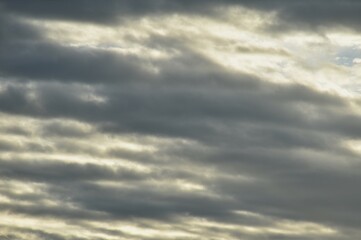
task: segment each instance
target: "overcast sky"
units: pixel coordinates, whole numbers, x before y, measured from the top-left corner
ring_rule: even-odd
[[[361,238],[361,37],[361,1],[357,0],[126,0],[22,0],[0,0],[0,239],[11,240],[292,240],[352,240]]]

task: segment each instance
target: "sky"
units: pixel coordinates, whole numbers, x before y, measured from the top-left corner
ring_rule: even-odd
[[[30,0],[0,0],[0,239],[9,240],[312,240],[352,240],[361,238],[361,194],[359,190],[361,179],[361,0],[195,0],[66,0],[62,1]]]

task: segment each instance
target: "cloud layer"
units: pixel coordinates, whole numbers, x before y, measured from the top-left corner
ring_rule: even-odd
[[[357,190],[361,182],[360,163],[361,139],[360,85],[357,80],[360,75],[360,46],[358,10],[361,6],[357,1],[178,1],[27,1],[1,0],[0,8],[0,239],[52,239],[56,240],[117,239],[245,239],[249,240],[280,239],[302,240],[311,239],[356,239],[361,235],[359,221],[361,196]]]

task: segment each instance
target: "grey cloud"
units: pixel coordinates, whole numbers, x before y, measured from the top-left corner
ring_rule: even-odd
[[[127,16],[146,14],[164,13],[171,12],[208,12],[212,6],[230,3],[238,1],[226,1],[221,2],[217,1],[197,1],[197,2],[186,0],[166,1],[158,0],[150,2],[145,0],[125,1],[117,1],[111,0],[106,3],[97,0],[79,1],[73,1],[71,4],[66,2],[60,2],[52,3],[44,1],[25,5],[20,1],[11,1],[3,0],[2,3],[4,8],[8,11],[26,16],[43,18],[48,19],[63,19],[79,21],[85,21],[101,23],[111,23],[117,20],[124,15]],[[242,4],[252,2],[251,1],[244,1],[239,1]]]
[[[0,140],[0,176],[3,181],[45,185],[41,194],[17,192],[3,184],[0,194],[15,201],[10,203],[0,202],[0,211],[45,219],[54,218],[60,221],[104,221],[111,225],[113,220],[136,222],[144,220],[186,228],[187,224],[180,222],[179,217],[194,217],[226,224],[242,224],[256,228],[261,226],[274,227],[271,223],[283,220],[308,221],[326,225],[340,231],[339,239],[353,239],[358,235],[361,195],[356,192],[361,182],[359,154],[343,145],[345,140],[359,140],[361,136],[361,116],[352,106],[358,101],[297,84],[280,84],[268,82],[257,77],[229,70],[190,50],[179,40],[158,36],[141,43],[159,49],[177,48],[182,53],[165,60],[154,60],[134,55],[116,54],[110,51],[66,46],[44,39],[41,32],[17,16],[26,16],[44,19],[59,19],[94,22],[105,24],[112,23],[119,17],[174,12],[212,14],[210,9],[223,4],[238,4],[263,11],[276,10],[279,20],[304,27],[346,25],[357,28],[354,24],[357,19],[355,12],[359,5],[356,1],[330,2],[325,6],[323,1],[272,1],[126,1],[89,1],[57,2],[41,1],[25,4],[20,1],[1,1],[3,13],[1,27],[0,71],[1,75],[0,111],[13,116],[19,115],[38,119],[37,129],[30,131],[21,127],[3,128],[0,133],[14,138]],[[140,146],[146,145],[146,138],[154,138],[155,151],[135,151],[94,142],[90,137],[96,134],[133,137]],[[222,234],[231,239],[315,239],[314,235],[292,236],[285,234],[267,234],[256,236],[231,230],[208,227],[207,233]],[[74,157],[99,158],[97,165],[39,159],[34,153],[48,154],[65,153]],[[108,158],[119,163],[123,160],[151,168],[150,173],[106,166],[101,160]],[[63,239],[44,230],[28,234],[36,239]],[[262,220],[237,215],[234,211],[247,211],[269,217]],[[127,232],[99,229],[92,229],[113,236],[132,238]],[[182,189],[177,185],[185,182],[199,184],[202,189],[193,191]],[[41,204],[48,198],[65,204],[56,206],[45,206]],[[19,233],[3,235],[7,238],[23,238],[20,233],[30,229],[13,229]],[[86,130],[68,121],[90,124],[92,130]],[[158,72],[148,71],[147,66],[156,67]],[[38,137],[49,145],[32,141]],[[92,93],[104,101],[97,101],[91,98]],[[28,153],[28,160],[16,157]],[[67,208],[66,204],[75,205],[76,209]],[[214,239],[225,239],[218,234]],[[161,141],[173,142],[169,146]],[[22,202],[33,203],[30,207]],[[316,239],[327,239],[318,235]],[[336,14],[335,20],[329,14]]]
[[[242,123],[255,121],[265,124],[264,130],[248,130],[252,125],[244,125],[246,131],[241,129],[237,133],[247,134],[257,142],[257,133],[262,141],[268,136],[279,141],[283,139],[283,144],[292,144],[293,140],[297,145],[302,143],[300,132],[291,128],[307,128],[313,131],[329,131],[357,138],[359,134],[357,130],[359,116],[352,113],[346,101],[336,96],[312,90],[304,86],[296,85],[291,85],[280,87],[275,84],[266,83],[249,76],[236,75],[228,73],[219,67],[210,65],[209,69],[199,73],[196,67],[188,68],[189,79],[178,75],[177,67],[168,67],[166,63],[165,70],[159,75],[159,81],[150,81],[143,79],[135,82],[116,85],[96,87],[95,93],[106,98],[106,102],[100,105],[96,103],[84,101],[78,97],[87,89],[85,87],[73,85],[55,84],[39,84],[34,88],[38,96],[36,100],[26,99],[30,89],[11,84],[0,96],[3,100],[1,104],[3,111],[13,113],[47,117],[68,117],[99,124],[109,131],[131,132],[191,138],[204,141],[212,141],[212,135],[219,137],[223,135],[236,135],[231,132],[224,134],[220,132],[228,129],[222,123],[237,127],[242,127]],[[287,123],[291,130],[273,130],[267,133],[267,126],[280,126],[284,127],[283,123]],[[312,145],[327,144],[326,139],[311,143],[304,137],[304,144]],[[348,121],[354,125],[344,125]],[[206,83],[211,85],[204,89]],[[175,59],[175,65],[179,59]],[[304,136],[311,136],[310,133]],[[315,136],[310,139],[318,138]]]
[[[11,42],[24,42],[39,39],[42,35],[41,31],[35,27],[25,23],[21,20],[14,16],[7,14],[7,12],[0,8],[1,17],[0,18],[1,22],[0,23],[0,43],[3,44],[7,44]],[[1,50],[4,51],[3,47]]]
[[[342,100],[327,94],[318,94],[312,90],[308,90],[303,87],[292,86],[281,88],[267,84],[260,88],[251,89],[243,87],[241,78],[239,83],[230,83],[230,87],[218,85],[203,90],[202,85],[193,85],[192,90],[183,83],[169,83],[174,86],[162,85],[166,82],[137,85],[112,86],[111,88],[101,88],[97,91],[100,96],[105,96],[109,99],[101,105],[79,99],[78,95],[82,88],[71,87],[66,93],[58,90],[58,86],[69,87],[62,85],[40,85],[36,90],[38,94],[37,100],[26,99],[28,89],[20,87],[11,86],[4,92],[0,96],[4,100],[0,105],[3,111],[14,113],[48,117],[73,117],[86,121],[109,125],[110,129],[141,132],[155,131],[168,135],[166,131],[171,135],[182,134],[184,137],[211,130],[217,132],[216,124],[220,120],[232,123],[236,121],[255,121],[275,123],[286,123],[296,126],[316,126],[331,114],[338,116],[330,110],[334,108],[346,111],[348,108]],[[309,107],[315,110],[320,106],[324,107],[318,114],[321,118],[309,119],[309,114],[302,109]],[[201,82],[205,83],[208,76],[198,75],[204,78]],[[359,118],[355,115],[351,115],[347,118]],[[222,78],[227,81],[226,73]],[[192,129],[189,133],[186,129]]]
[[[24,228],[16,228],[14,227],[10,229],[12,233],[6,234],[1,234],[0,236],[2,239],[9,240],[24,240],[29,238],[30,237],[34,238],[35,237],[38,239],[60,240],[65,240],[65,238],[61,236],[60,235],[47,233],[46,231],[35,230],[31,230]],[[71,238],[74,240],[81,240],[78,238]]]
[[[99,211],[119,219],[143,218],[160,219],[170,219],[188,215],[192,216],[222,218],[232,214],[228,211],[235,205],[232,201],[226,200],[221,201],[201,193],[197,194],[190,192],[174,191],[167,191],[161,187],[150,189],[147,184],[141,184],[134,188],[124,188],[100,186],[93,184],[75,184],[63,186],[54,186],[50,191],[54,194],[60,194],[64,196],[70,196],[72,201],[90,211]],[[226,209],[224,204],[228,205]]]
[[[1,66],[0,70],[3,76],[18,77],[26,80],[37,79],[41,79],[49,81],[61,79],[63,81],[82,81],[92,83],[98,83],[111,81],[116,82],[129,81],[147,77],[147,70],[143,70],[136,56],[126,56],[122,57],[104,50],[95,50],[83,49],[76,47],[62,47],[50,43],[42,42],[34,42],[36,43],[12,44],[8,44],[6,48],[2,52],[0,59]],[[87,68],[87,72],[82,70]]]
[[[340,27],[349,28],[357,30],[360,30],[358,23],[361,19],[358,13],[361,7],[360,2],[351,0],[346,1],[328,1],[326,7],[324,1],[306,1],[301,4],[292,4],[281,11],[279,15],[285,25],[287,25],[287,22],[293,23],[293,26],[301,26],[309,28],[315,30],[319,27]]]
[[[0,161],[1,169],[0,171],[2,176],[13,179],[28,180],[33,181],[48,182],[49,180],[57,182],[59,181],[98,180],[140,180],[146,178],[146,174],[138,173],[135,171],[124,169],[114,169],[107,167],[94,164],[81,164],[56,162],[40,161],[22,161],[18,160],[13,162],[5,161]]]
[[[355,0],[338,1],[334,0],[328,1],[326,5],[324,0],[320,0],[312,1],[278,0],[270,2],[263,0],[250,1],[250,0],[196,1],[181,0],[167,1],[158,0],[150,2],[145,0],[119,1],[107,1],[106,3],[96,0],[64,2],[60,2],[34,1],[29,4],[23,4],[23,2],[18,0],[2,0],[1,3],[5,11],[23,16],[32,17],[43,19],[60,19],[78,21],[84,21],[105,24],[117,22],[119,19],[134,16],[138,17],[147,14],[182,13],[199,14],[217,16],[213,8],[225,6],[241,6],[267,12],[276,11],[281,26],[291,26],[290,29],[297,27],[305,27],[315,30],[319,27],[338,26],[359,30],[359,11],[361,6],[359,2]]]
[[[90,128],[86,126],[82,126],[79,124],[69,123],[59,120],[55,121],[53,121],[43,125],[41,131],[44,136],[55,136],[76,137],[85,137],[89,136],[93,133],[91,128],[90,130]]]
[[[24,136],[29,136],[31,133],[32,132],[27,129],[19,126],[9,126],[11,127],[6,127],[2,129],[1,128],[1,132],[8,134]]]
[[[143,66],[148,62],[134,55],[126,54],[122,56],[107,50],[98,50],[87,48],[63,46],[44,38],[40,29],[14,17],[6,14],[1,16],[0,29],[0,43],[2,46],[0,52],[0,75],[4,78],[17,78],[29,81],[34,79],[48,81],[61,81],[94,83],[107,82],[124,82],[146,78],[151,73]],[[82,70],[87,68],[87,72]]]

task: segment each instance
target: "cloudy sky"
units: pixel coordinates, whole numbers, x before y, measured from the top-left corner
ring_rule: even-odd
[[[0,0],[0,239],[11,240],[291,240],[353,240],[361,237],[361,93],[361,2],[357,0],[131,0],[74,0],[70,1],[22,0]]]

